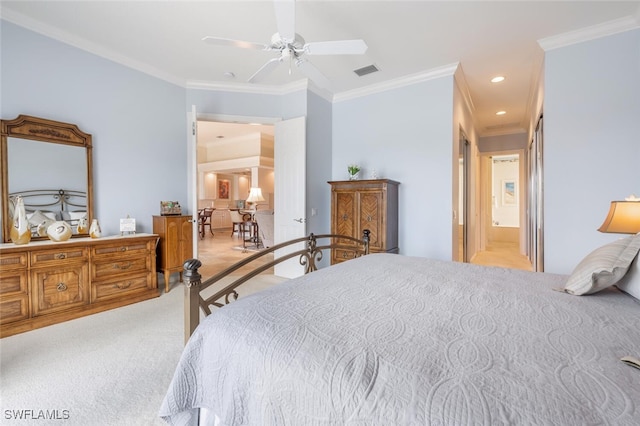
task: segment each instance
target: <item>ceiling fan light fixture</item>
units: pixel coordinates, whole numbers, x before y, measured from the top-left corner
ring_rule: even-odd
[[[308,55],[346,55],[365,54],[367,46],[364,40],[340,40],[306,43],[303,37],[295,32],[295,0],[288,1],[274,1],[277,28],[277,32],[272,35],[271,44],[267,45],[259,43],[208,36],[201,38],[204,42],[215,45],[267,51],[277,51],[278,56],[269,60],[247,80],[251,83],[257,83],[264,80],[281,62],[289,62],[289,75],[293,63],[308,78],[321,88],[329,89],[331,84],[327,77],[304,57]],[[374,67],[370,72],[374,72],[378,69]]]

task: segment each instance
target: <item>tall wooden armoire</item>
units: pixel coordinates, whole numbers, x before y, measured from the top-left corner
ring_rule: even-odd
[[[375,180],[364,180],[334,181],[328,182],[331,186],[331,230],[333,234],[347,235],[361,239],[363,230],[367,229],[371,232],[370,237],[370,253],[398,253],[398,188],[399,182],[387,179],[377,179]],[[334,264],[352,258],[354,252],[336,249],[332,250],[331,263]]]

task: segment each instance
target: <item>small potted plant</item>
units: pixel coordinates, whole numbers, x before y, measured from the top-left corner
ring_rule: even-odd
[[[347,167],[349,175],[349,180],[357,180],[359,172],[362,169],[356,164],[351,164]]]

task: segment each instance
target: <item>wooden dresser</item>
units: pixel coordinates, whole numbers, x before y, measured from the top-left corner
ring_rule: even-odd
[[[356,238],[362,238],[363,230],[367,229],[371,232],[370,237],[370,253],[386,252],[391,253],[398,253],[398,182],[386,179],[372,180],[334,181],[328,182],[331,186],[331,233],[352,236]],[[330,262],[334,264],[351,258],[355,252],[333,249]]]
[[[72,239],[65,242],[38,241],[23,245],[8,243],[0,244],[0,338],[152,298],[159,296],[156,271],[156,247],[158,236],[150,234],[139,234],[125,237],[82,238]]]
[[[183,262],[193,257],[193,237],[192,216],[186,215],[178,215],[174,216],[153,216],[153,232],[160,237],[158,248],[157,269],[163,273],[165,284],[165,291],[169,292],[170,288],[169,283],[171,273],[179,272],[181,283],[182,281]]]

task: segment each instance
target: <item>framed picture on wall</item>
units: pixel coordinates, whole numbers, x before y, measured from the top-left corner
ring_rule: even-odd
[[[221,199],[229,199],[230,191],[230,180],[221,179],[219,180],[218,181],[218,198]]]
[[[502,204],[506,206],[513,205],[517,205],[517,186],[515,180],[502,180]]]

